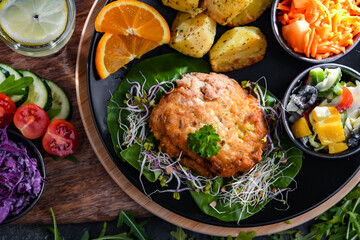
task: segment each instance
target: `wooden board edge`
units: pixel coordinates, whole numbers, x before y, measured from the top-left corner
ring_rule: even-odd
[[[359,183],[360,179],[360,171],[339,191],[333,196],[323,203],[315,208],[301,215],[289,220],[290,224],[283,222],[262,226],[245,228],[241,227],[237,228],[215,226],[194,221],[176,214],[166,209],[147,198],[144,194],[131,184],[131,183],[120,171],[116,166],[107,152],[96,129],[91,113],[88,96],[87,79],[87,67],[88,53],[92,36],[94,29],[94,21],[99,11],[106,2],[106,0],[95,0],[92,8],[85,23],[80,40],[77,58],[75,76],[77,99],[81,117],[85,130],[93,149],[102,164],[111,177],[118,185],[125,192],[135,201],[150,212],[171,223],[186,229],[210,235],[219,236],[229,236],[227,235],[237,236],[241,231],[250,232],[256,231],[258,236],[270,234],[286,230],[302,224],[314,218],[331,207],[339,201]]]

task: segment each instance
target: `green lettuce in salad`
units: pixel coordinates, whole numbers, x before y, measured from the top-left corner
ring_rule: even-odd
[[[181,155],[177,158],[173,159],[163,152],[150,130],[148,123],[152,108],[158,103],[162,96],[172,91],[176,86],[176,79],[180,79],[181,75],[185,73],[195,72],[210,73],[210,66],[205,61],[184,56],[178,53],[162,55],[144,60],[131,69],[113,95],[109,103],[107,111],[108,115],[107,122],[115,150],[122,160],[128,163],[139,171],[141,181],[143,175],[150,182],[158,181],[160,185],[158,192],[172,192],[175,199],[180,199],[182,191],[189,191],[196,204],[204,213],[224,221],[239,221],[248,217],[261,210],[270,200],[275,199],[281,201],[286,205],[286,194],[287,188],[299,171],[302,164],[302,152],[293,146],[289,140],[281,136],[281,128],[280,106],[279,102],[269,91],[255,83],[247,81],[242,82],[242,87],[247,88],[249,92],[258,98],[269,128],[269,133],[263,140],[267,145],[260,163],[256,164],[254,168],[247,173],[237,175],[231,178],[215,177],[203,177],[180,163]],[[172,189],[168,186],[170,182],[175,182],[176,188]],[[194,137],[193,142],[199,140]],[[209,130],[202,133],[213,132]]]

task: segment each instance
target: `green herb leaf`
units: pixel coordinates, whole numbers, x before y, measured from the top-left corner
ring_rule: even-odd
[[[21,95],[26,94],[26,92],[25,88],[29,86],[33,82],[33,78],[29,77],[23,77],[19,79],[15,80],[15,76],[13,75],[11,75],[3,81],[0,85],[0,92],[9,96],[14,95]]]
[[[81,163],[79,161],[74,155],[70,154],[70,155],[64,157],[65,159],[73,162],[77,164]]]
[[[53,231],[52,231],[54,235],[54,240],[61,240],[61,237],[59,232],[57,226],[55,215],[52,208],[50,206],[51,215],[52,213],[53,225]]]
[[[256,232],[250,232],[248,233],[243,231],[239,233],[239,235],[233,240],[251,240],[256,236]]]
[[[121,211],[118,218],[117,227],[121,227],[124,222],[130,229],[129,235],[133,234],[136,237],[140,240],[148,240],[149,238],[146,234],[144,228],[143,230],[143,225],[147,222],[137,223],[134,219],[134,218],[137,213],[134,213]]]
[[[81,239],[82,240],[89,240],[90,236],[89,237],[89,232],[87,229],[82,236]]]
[[[170,234],[177,240],[186,240],[187,235],[183,230],[183,229],[179,227],[178,226],[176,231],[171,231]]]
[[[127,234],[126,233],[122,233],[120,234],[109,236],[105,236],[94,239],[92,240],[134,240],[131,238],[127,237]]]
[[[104,222],[103,228],[99,236],[99,238],[104,237],[106,233],[107,226],[107,222]]]
[[[360,184],[358,184],[353,190],[338,203],[334,206],[316,218],[317,223],[311,226],[309,234],[302,235],[300,231],[296,230],[291,230],[297,233],[287,231],[269,236],[271,239],[282,240],[284,235],[289,234],[290,239],[303,240],[319,240],[323,239],[336,240],[341,240],[360,239]]]
[[[53,118],[60,113],[61,109],[51,109],[46,112],[50,120],[51,119]]]
[[[216,133],[216,129],[211,125],[204,125],[204,126],[194,133],[189,133],[188,136],[187,140],[188,148],[192,150],[195,153],[200,154],[201,157],[204,157],[209,158],[218,154],[221,148],[221,147],[217,146],[217,143],[221,141],[220,136]]]
[[[61,157],[52,155],[50,156],[54,159],[52,160],[58,161],[61,159],[59,158]]]

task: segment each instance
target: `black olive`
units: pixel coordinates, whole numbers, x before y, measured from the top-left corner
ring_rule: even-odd
[[[356,133],[352,133],[348,139],[347,143],[348,147],[355,147],[357,146],[360,139],[360,132],[354,132]]]
[[[294,97],[293,100],[296,106],[303,110],[307,109],[313,105],[316,101],[318,95],[318,91],[315,87],[308,85],[304,86],[302,86],[298,92]]]

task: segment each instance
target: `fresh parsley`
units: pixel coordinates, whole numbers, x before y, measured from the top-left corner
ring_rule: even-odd
[[[5,79],[0,85],[0,92],[4,94],[9,96],[14,95],[22,95],[26,94],[26,87],[33,83],[33,78],[29,77],[22,77],[16,80],[14,75],[11,75]]]
[[[216,129],[211,125],[204,125],[204,126],[194,133],[189,133],[187,139],[187,144],[189,149],[203,157],[209,158],[218,154],[221,148],[221,147],[216,144],[221,141],[220,136],[216,133]]]

